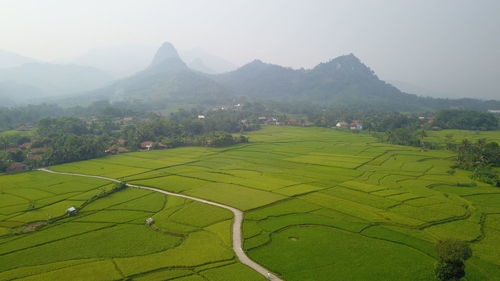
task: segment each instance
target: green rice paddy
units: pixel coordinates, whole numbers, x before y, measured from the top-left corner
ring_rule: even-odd
[[[467,281],[500,280],[500,189],[470,180],[469,172],[458,170],[452,176],[447,172],[452,164],[453,153],[437,150],[422,152],[417,148],[379,143],[369,135],[316,128],[266,127],[249,135],[251,143],[222,148],[185,147],[176,149],[126,154],[50,167],[57,171],[106,176],[137,184],[206,199],[235,207],[245,212],[243,228],[244,248],[251,258],[288,281],[377,280],[433,280],[434,246],[439,239],[456,238],[470,242],[474,257],[466,263]],[[0,177],[0,280],[173,280],[254,281],[266,279],[236,259],[231,248],[231,213],[223,209],[189,200],[131,188],[108,194],[114,185],[104,180],[50,174],[41,172],[29,172]],[[75,216],[64,216],[69,206],[81,208]],[[154,226],[147,226],[144,220],[149,217],[155,218]],[[490,137],[500,139],[500,132]],[[470,133],[458,131],[462,136]]]

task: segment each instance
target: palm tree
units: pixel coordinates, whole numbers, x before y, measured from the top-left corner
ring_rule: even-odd
[[[7,152],[7,148],[9,144],[9,143],[8,139],[4,136],[0,136],[0,145],[2,145],[5,152],[6,150]]]
[[[418,136],[419,134],[420,142],[422,149],[423,150],[425,149],[424,140],[425,137],[427,137],[426,131],[424,129],[420,130]]]

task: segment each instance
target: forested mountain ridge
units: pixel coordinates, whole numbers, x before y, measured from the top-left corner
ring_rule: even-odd
[[[12,100],[12,105],[19,103],[31,103],[42,102],[44,98],[53,97],[86,92],[94,89],[101,88],[112,81],[112,77],[108,74],[96,68],[69,64],[64,65],[36,62],[30,62],[19,66],[0,69],[0,97]]]
[[[280,102],[298,102],[365,110],[383,110],[407,112],[417,112],[453,108],[460,108],[477,110],[500,109],[500,101],[484,101],[472,99],[439,99],[404,93],[392,85],[383,81],[367,66],[353,54],[341,56],[327,62],[319,64],[311,69],[292,69],[255,60],[233,71],[221,74],[207,74],[193,70],[180,58],[173,44],[165,42],[158,50],[151,63],[146,69],[132,76],[122,79],[107,87],[93,91],[84,97],[73,99],[73,101],[107,99],[113,101],[139,100],[157,105],[181,103],[209,104],[213,105],[230,103],[243,97],[252,100],[272,100]]]
[[[209,102],[222,99],[226,93],[225,89],[217,83],[203,74],[189,68],[180,58],[176,50],[170,43],[166,42],[160,48],[155,55],[150,65],[144,70],[136,74],[118,81],[107,87],[90,92],[90,97],[94,99],[127,100],[141,100],[151,103],[177,102],[187,100],[196,100],[199,102]]]
[[[392,85],[381,80],[377,76],[369,67],[364,64],[353,54],[338,57],[325,63],[321,63],[309,70],[301,69],[296,70],[266,63],[256,60],[234,71],[214,76],[212,77],[236,95],[277,100],[298,101],[305,101],[315,103],[343,106],[352,108],[403,111],[419,111],[434,110],[453,107],[460,107],[480,110],[484,110],[494,107],[500,107],[500,101],[485,102],[473,99],[458,99],[454,100],[425,97],[404,93]]]
[[[0,50],[0,69],[4,68],[8,68],[20,66],[27,63],[32,63],[37,62],[37,60],[33,58],[28,57],[11,52],[3,50]]]

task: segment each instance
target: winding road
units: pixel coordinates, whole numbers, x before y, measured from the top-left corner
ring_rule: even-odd
[[[235,208],[222,204],[186,195],[174,193],[155,188],[125,183],[126,185],[130,187],[148,190],[161,193],[172,196],[180,197],[219,207],[229,210],[234,214],[234,219],[232,227],[232,244],[233,250],[240,262],[248,266],[264,276],[265,277],[270,280],[280,281],[284,281],[259,264],[250,259],[243,250],[242,245],[242,236],[241,232],[244,213],[243,212]],[[74,173],[58,172],[44,168],[40,168],[39,171],[41,171],[56,174],[76,176],[101,179],[118,183],[123,183],[122,181],[115,179],[101,176],[89,175]]]

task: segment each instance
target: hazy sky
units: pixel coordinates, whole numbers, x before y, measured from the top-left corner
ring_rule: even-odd
[[[77,56],[90,49],[131,43],[158,46],[164,41],[170,41],[179,49],[198,47],[240,65],[257,58],[267,62],[298,68],[309,67],[340,55],[353,53],[374,70],[382,80],[405,81],[450,97],[500,98],[500,0],[368,0],[364,1],[348,0],[303,0],[299,1],[289,0],[208,0],[202,1],[178,0],[42,0],[0,0],[0,49],[6,50],[48,61],[63,57]]]

